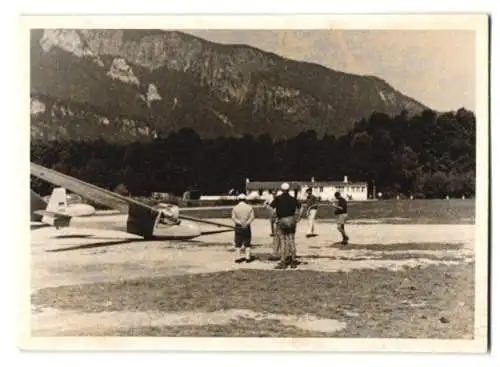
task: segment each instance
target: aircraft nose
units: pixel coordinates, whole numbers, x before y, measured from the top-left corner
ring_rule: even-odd
[[[89,214],[86,215],[91,215],[95,214],[96,211],[94,207],[90,205],[85,204],[85,212]]]
[[[75,214],[73,215],[80,216],[89,216],[94,215],[96,211],[94,207],[90,205],[86,204],[75,204],[70,211]]]

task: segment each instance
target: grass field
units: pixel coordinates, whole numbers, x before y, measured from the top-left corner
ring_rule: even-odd
[[[352,244],[340,248],[329,208],[322,208],[317,228],[319,237],[305,239],[305,221],[300,224],[297,239],[300,264],[297,269],[273,270],[275,263],[271,258],[272,241],[267,220],[258,219],[252,228],[255,260],[249,264],[233,264],[232,233],[224,233],[183,242],[142,242],[111,246],[113,239],[103,231],[89,229],[90,236],[81,235],[56,237],[59,233],[51,228],[32,232],[32,330],[34,336],[190,336],[412,338],[472,339],[474,335],[474,255],[476,247],[474,227],[474,202],[470,200],[368,202],[351,205],[350,219],[361,223],[346,225]],[[87,218],[80,223],[92,229],[100,219]],[[216,217],[224,217],[224,209],[217,209]],[[106,221],[101,221],[98,226],[106,229]],[[365,218],[379,223],[362,223]]]
[[[461,224],[466,223],[471,224],[475,223],[475,200],[456,200],[387,200],[375,201],[353,202],[348,203],[349,213],[350,218],[360,220],[365,219],[378,221],[382,223],[433,224]],[[189,208],[189,215],[204,218],[226,218],[230,217],[230,208],[199,209]],[[320,206],[317,215],[317,219],[329,219],[334,217],[334,210],[332,206],[325,203]],[[268,214],[267,210],[262,207],[255,207],[255,213],[257,218],[266,218]]]
[[[183,325],[163,325],[159,326],[135,325],[131,322],[112,327],[92,323],[78,330],[63,331],[62,335],[143,336],[248,336],[271,337],[293,336],[300,337],[421,338],[440,338],[473,339],[474,284],[474,264],[467,264],[440,269],[438,265],[423,269],[409,269],[403,278],[397,273],[389,273],[383,269],[333,273],[321,272],[277,272],[271,276],[267,270],[245,270],[169,277],[143,278],[112,283],[102,282],[81,286],[68,286],[43,289],[32,298],[34,303],[62,310],[87,313],[86,322],[92,319],[91,313],[146,312],[160,315],[191,312],[204,313],[208,320],[210,313],[222,310],[251,310],[258,314],[312,315],[329,320],[341,320],[347,324],[342,330],[332,332],[304,330],[288,325],[283,325],[270,317],[259,321],[241,317],[219,324],[206,322]]]

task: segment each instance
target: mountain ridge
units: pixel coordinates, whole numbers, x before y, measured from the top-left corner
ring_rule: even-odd
[[[428,107],[394,89],[388,82],[376,76],[361,76],[331,69],[316,63],[297,61],[247,45],[232,45],[215,43],[181,31],[147,30],[64,30],[33,30],[31,42],[31,83],[32,104],[45,105],[36,112],[32,107],[32,138],[45,140],[62,139],[92,139],[101,138],[126,142],[163,136],[185,127],[192,127],[202,138],[268,134],[275,138],[294,136],[304,130],[314,130],[320,135],[342,135],[350,131],[356,122],[375,112],[395,115],[405,110],[411,114],[420,113]],[[60,112],[67,107],[79,105],[82,110]],[[58,100],[56,108],[51,100]]]

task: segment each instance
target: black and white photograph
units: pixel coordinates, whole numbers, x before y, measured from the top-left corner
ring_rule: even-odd
[[[488,16],[479,14],[432,15],[350,16],[137,16],[124,18],[107,16],[23,16],[20,35],[25,83],[20,95],[30,154],[30,227],[22,244],[24,279],[20,288],[23,311],[20,346],[24,349],[105,349],[395,351],[429,351],[486,353],[488,338],[489,165]]]

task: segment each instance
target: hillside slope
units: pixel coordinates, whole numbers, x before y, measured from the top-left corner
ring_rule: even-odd
[[[148,140],[190,126],[203,138],[266,134],[276,138],[286,138],[307,130],[315,130],[319,137],[325,134],[343,135],[352,129],[354,123],[376,111],[390,115],[398,114],[404,109],[411,114],[421,113],[426,107],[396,90],[380,78],[342,73],[314,64],[294,61],[247,46],[217,44],[178,31],[140,30],[51,30],[32,30],[31,41],[31,134],[33,139],[102,139],[118,142]]]

